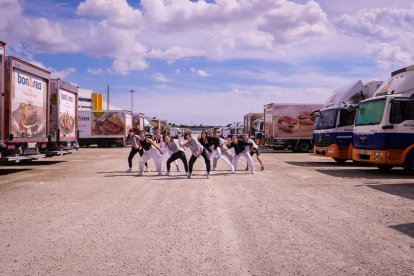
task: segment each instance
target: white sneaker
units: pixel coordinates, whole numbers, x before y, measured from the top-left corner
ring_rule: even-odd
[[[148,168],[150,167],[146,167],[145,171],[149,173],[152,171]]]
[[[207,179],[210,179],[210,173],[207,173]]]
[[[187,176],[188,179],[192,178],[192,174],[190,172]]]
[[[143,172],[139,172],[136,176],[143,176]]]
[[[158,172],[158,176],[162,176],[163,175],[162,172]]]
[[[129,169],[125,171],[128,173],[132,172],[132,169],[130,167]]]
[[[216,170],[215,166],[213,169],[212,167],[212,171],[215,171]]]
[[[252,170],[252,174],[255,174],[255,172],[256,171]]]
[[[165,174],[165,176],[170,176],[170,172],[168,170]]]
[[[231,171],[234,175],[235,172],[235,169],[233,165],[231,165]]]

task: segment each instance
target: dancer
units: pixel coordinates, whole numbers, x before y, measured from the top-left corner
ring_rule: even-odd
[[[249,138],[249,136],[248,134],[244,134],[244,141],[252,145],[250,146],[249,147],[249,152],[253,159],[253,155],[256,154],[256,157],[259,162],[261,166],[261,169],[263,172],[264,168],[262,161],[260,157],[260,150],[259,146],[255,143],[253,139]],[[246,168],[246,172],[248,169],[248,165]]]
[[[139,138],[134,129],[129,129],[128,133],[128,137],[130,141],[131,146],[131,150],[128,157],[128,163],[129,167],[127,171],[125,172],[132,172],[132,162],[133,158],[138,152],[141,157],[143,154],[144,153],[139,141]],[[146,161],[145,166],[147,171],[149,171],[148,165]]]
[[[154,142],[156,142],[160,147],[163,153],[162,154],[161,161],[168,152],[170,156],[174,153],[169,150],[168,150],[167,146],[164,140],[162,135],[161,135],[160,131],[156,131],[154,135]],[[176,162],[175,160],[174,163],[178,172],[180,172],[180,171],[177,160]]]
[[[137,176],[142,176],[143,174],[143,166],[145,162],[151,158],[154,160],[155,165],[158,172],[158,175],[162,175],[161,170],[161,160],[162,152],[160,148],[154,141],[150,139],[145,137],[145,131],[140,129],[139,134],[139,140],[144,152],[139,162],[139,165],[140,171]]]
[[[177,144],[174,140],[170,138],[171,137],[167,135],[165,136],[164,137],[164,141],[168,150],[168,151],[172,153],[168,160],[167,161],[167,170],[166,175],[169,176],[170,174],[170,169],[171,163],[179,159],[183,162],[186,174],[188,177],[188,166],[186,156],[184,150],[180,147]]]
[[[232,163],[234,167],[235,171],[237,168],[237,164],[240,157],[241,156],[245,157],[245,160],[246,158],[248,164],[248,168],[251,170],[252,174],[255,174],[255,169],[253,164],[253,160],[246,147],[252,145],[251,143],[248,143],[243,140],[239,140],[235,137],[237,136],[232,136],[231,141],[231,142],[228,146],[229,149],[234,147],[235,154],[233,157]]]
[[[219,134],[215,133],[217,134],[214,134],[214,146],[215,146],[212,157],[213,157],[213,167],[212,169],[214,172],[215,168],[216,170],[217,162],[220,158],[226,162],[230,167],[232,172],[234,172],[234,167],[231,162],[233,157],[229,151],[225,144],[226,144],[225,140],[221,138]]]
[[[185,134],[184,138],[187,142],[181,145],[181,141],[179,142],[181,147],[187,147],[192,151],[192,155],[189,161],[189,173],[187,177],[190,178],[192,177],[193,166],[198,157],[202,156],[204,159],[206,165],[207,177],[208,178],[210,178],[210,160],[207,151],[197,140],[192,138],[190,133],[186,133],[188,134]]]

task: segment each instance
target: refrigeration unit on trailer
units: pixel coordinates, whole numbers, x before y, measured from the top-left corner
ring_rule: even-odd
[[[356,109],[356,114],[354,132],[354,147],[352,156],[353,160],[375,164],[380,170],[389,170],[394,166],[403,167],[406,172],[410,174],[414,174],[414,65],[392,72],[389,80],[381,85],[373,97],[361,102]]]
[[[313,148],[313,133],[315,126],[316,117],[313,112],[321,109],[322,105],[320,104],[300,104],[278,103],[271,103],[264,106],[264,119],[265,123],[264,130],[264,139],[265,146],[275,149],[290,149],[295,152],[307,152]]]
[[[71,153],[78,148],[77,125],[77,109],[78,87],[73,84],[65,82],[59,79],[52,79],[51,81],[49,103],[49,131],[47,149],[44,153],[48,156],[61,155]]]
[[[352,159],[352,153],[353,129],[355,114],[355,108],[358,103],[367,98],[371,98],[382,83],[382,81],[370,81],[364,85],[359,79],[358,81],[350,83],[342,87],[335,89],[324,105],[322,109],[315,112],[316,117],[316,127],[313,135],[314,139],[314,154],[320,156],[329,157],[340,163],[342,163]]]
[[[47,140],[48,121],[47,102],[51,72],[22,60],[15,57],[7,57],[5,77],[2,85],[4,85],[4,94],[2,94],[2,138],[1,161],[5,162],[38,159],[44,156],[39,152],[46,148]],[[2,60],[5,56],[3,46],[3,51]]]
[[[104,111],[78,111],[79,144],[82,146],[88,146],[96,144],[99,147],[103,147],[126,146],[127,140],[128,132],[132,127],[132,116],[130,111],[118,110],[110,111],[112,110],[106,110]]]

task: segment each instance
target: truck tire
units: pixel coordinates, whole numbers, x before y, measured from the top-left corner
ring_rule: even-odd
[[[311,147],[309,143],[306,141],[299,141],[298,146],[297,144],[296,152],[302,153],[306,153],[310,151]]]
[[[403,168],[406,174],[407,173],[409,175],[414,175],[414,151],[411,151],[407,156],[404,163]]]
[[[388,172],[394,167],[391,165],[377,165],[377,168],[382,172]]]
[[[97,144],[98,148],[103,148],[107,147],[107,145],[106,140],[101,140],[97,141]]]
[[[337,158],[333,158],[333,160],[334,160],[339,164],[345,164],[347,161],[347,159]]]

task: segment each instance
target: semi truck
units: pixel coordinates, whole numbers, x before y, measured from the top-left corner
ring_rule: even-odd
[[[271,103],[264,106],[264,140],[265,146],[276,150],[281,149],[289,149],[295,152],[307,152],[313,148],[313,132],[315,128],[316,117],[313,112],[322,108],[323,104],[307,104],[275,103]]]
[[[144,130],[145,132],[146,137],[152,137],[154,133],[153,127],[152,126],[149,121],[145,118],[145,114],[143,113],[136,113],[132,114],[132,128],[138,131],[140,130]]]
[[[348,160],[352,160],[352,154],[353,128],[355,116],[355,106],[364,99],[371,98],[382,83],[382,81],[370,81],[364,85],[360,79],[339,88],[335,89],[324,105],[322,109],[314,112],[316,116],[316,127],[313,135],[314,145],[314,155],[333,158],[337,163],[344,163]]]
[[[105,148],[117,146],[126,146],[127,142],[128,131],[132,128],[132,116],[130,111],[120,110],[108,110],[104,111],[78,111],[79,144],[82,146],[88,146],[96,144],[98,147]]]
[[[78,141],[77,133],[78,135],[77,120],[77,109],[78,87],[73,84],[65,82],[60,79],[52,79],[51,81],[49,101],[49,127],[47,148],[45,152],[46,156],[64,155],[71,153],[78,148]]]
[[[255,139],[257,144],[262,144],[263,138],[264,119],[264,114],[262,113],[249,113],[244,116],[244,130],[245,134],[248,134],[251,139]]]
[[[395,167],[403,167],[408,174],[414,175],[414,65],[412,65],[392,72],[390,78],[380,86],[372,98],[362,101],[356,109],[356,114],[353,139],[354,147],[352,153],[353,160],[374,164],[381,170],[387,171]]]
[[[48,124],[47,102],[49,91],[51,72],[22,60],[15,57],[6,57],[5,42],[0,43],[1,69],[1,86],[2,92],[0,97],[1,103],[1,128],[0,130],[1,144],[0,148],[1,162],[18,162],[24,160],[33,160],[45,156],[39,152],[46,148]]]

